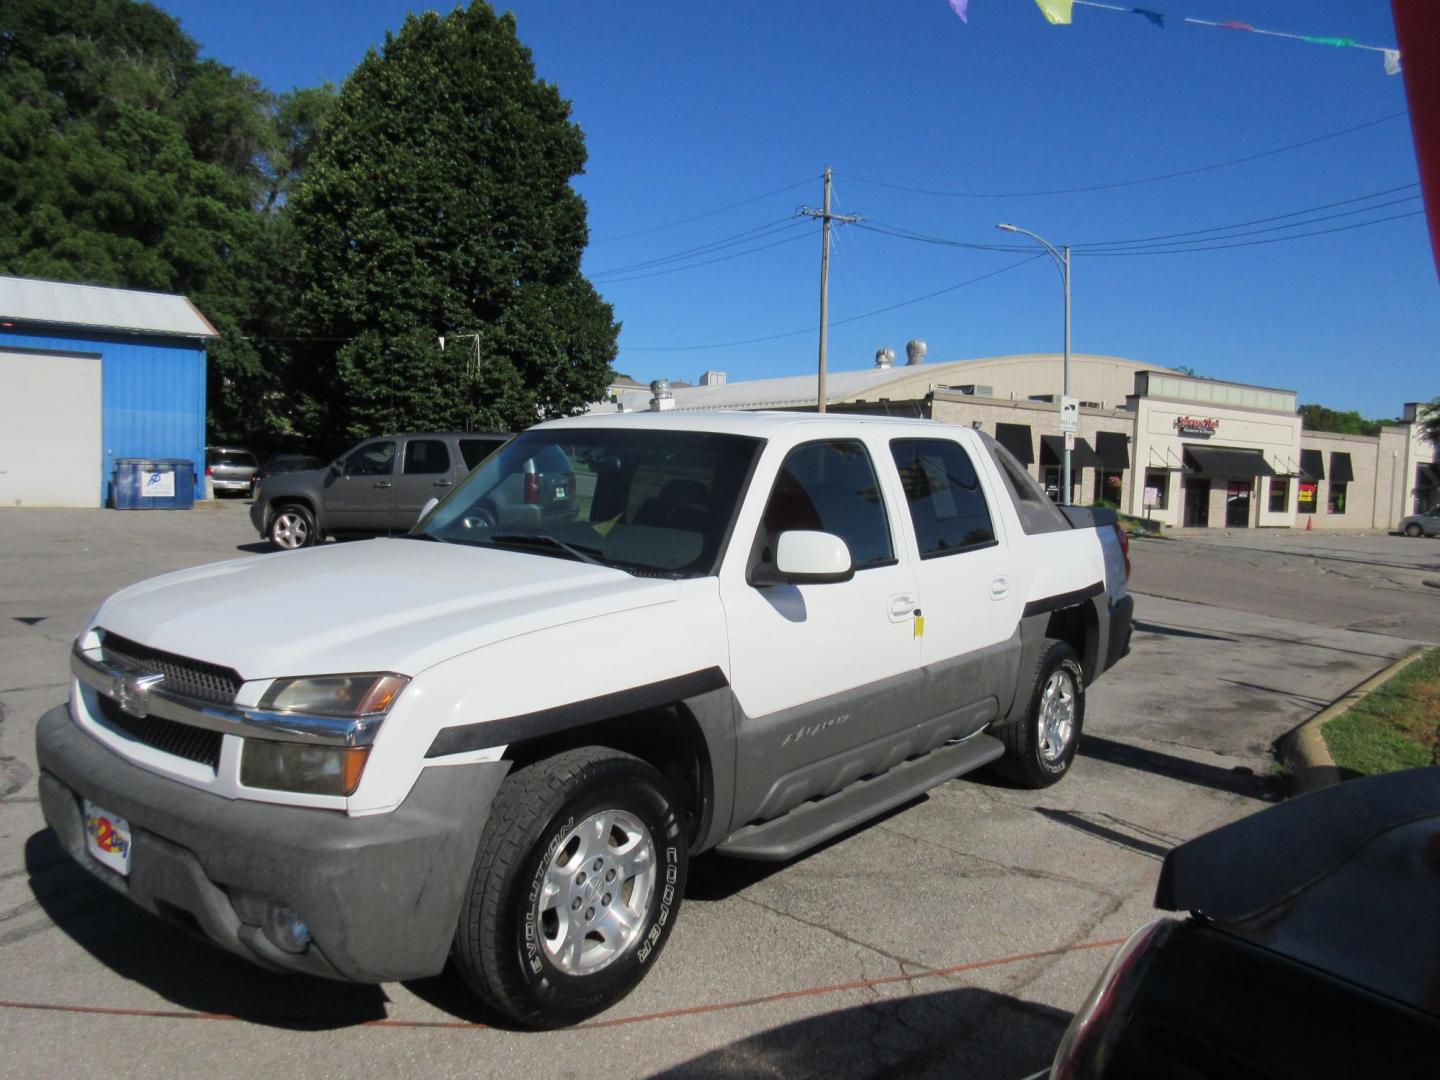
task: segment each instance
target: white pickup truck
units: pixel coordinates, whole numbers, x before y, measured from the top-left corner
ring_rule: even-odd
[[[991,762],[1018,785],[1047,786],[1069,770],[1082,729],[1086,685],[1128,651],[1131,609],[1125,541],[1108,512],[1056,508],[1009,454],[979,431],[920,421],[797,414],[689,414],[668,412],[577,418],[536,426],[499,450],[421,519],[410,535],[246,558],[175,573],[127,588],[106,601],[73,645],[70,703],[47,712],[36,730],[44,815],[72,856],[139,905],[262,966],[371,982],[434,975],[452,958],[476,993],[520,1022],[543,1027],[575,1022],[620,1000],[653,964],[679,913],[689,856],[708,849],[763,861],[789,858],[939,784]],[[494,497],[555,501],[534,461],[564,454],[573,513],[531,516],[497,513]]]

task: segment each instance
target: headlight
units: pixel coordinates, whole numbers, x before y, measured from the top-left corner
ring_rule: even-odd
[[[389,672],[278,679],[273,683],[260,702],[260,709],[322,716],[353,717],[369,716],[387,712],[409,680],[405,677]]]
[[[350,795],[358,786],[370,747],[342,747],[246,738],[242,751],[240,777],[244,786],[325,795]]]

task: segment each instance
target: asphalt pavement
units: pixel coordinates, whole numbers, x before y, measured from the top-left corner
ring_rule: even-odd
[[[1148,920],[1161,857],[1174,844],[1262,808],[1279,796],[1269,749],[1274,740],[1434,631],[1440,594],[1422,584],[1428,569],[1387,564],[1440,557],[1440,541],[1421,556],[1406,538],[1327,538],[1327,552],[1229,548],[1220,540],[1138,541],[1134,546],[1137,631],[1132,654],[1091,688],[1082,754],[1064,782],[1043,792],[1017,791],[985,776],[955,781],[793,863],[775,866],[704,856],[695,861],[676,931],[654,971],[630,998],[586,1026],[554,1033],[513,1032],[469,999],[455,976],[367,988],[268,974],[164,927],[70,864],[43,826],[35,794],[34,721],[65,695],[68,643],[104,595],[158,572],[261,551],[239,502],[190,512],[0,511],[0,1052],[4,1076],[346,1076],[358,1074],[605,1076],[1029,1076],[1047,1063],[1069,1018],[1121,940]]]

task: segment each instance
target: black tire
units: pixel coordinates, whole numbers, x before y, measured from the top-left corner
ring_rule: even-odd
[[[685,884],[689,853],[678,804],[666,779],[650,765],[630,755],[598,746],[564,752],[513,773],[500,788],[484,826],[472,879],[461,910],[452,956],[468,985],[487,1002],[523,1025],[544,1028],[568,1025],[598,1013],[623,999],[652,967],[676,920]],[[614,840],[618,837],[638,843],[647,833],[650,846],[648,882],[642,869],[628,879]],[[611,814],[619,824],[602,841],[577,839],[581,827]],[[607,914],[633,913],[632,929],[621,931],[606,925]],[[607,864],[592,878],[576,879],[602,861]],[[568,891],[546,894],[547,879]],[[584,938],[566,934],[571,919]],[[568,941],[579,950],[567,957]]]
[[[293,550],[314,545],[320,540],[313,511],[301,503],[283,503],[274,508],[266,533],[273,547],[283,550]]]
[[[1083,673],[1076,651],[1065,641],[1047,639],[1042,646],[1037,662],[1028,705],[1022,719],[999,729],[996,733],[1005,744],[1006,754],[995,763],[995,770],[1006,779],[1022,787],[1036,789],[1047,787],[1059,781],[1068,771],[1076,754],[1083,726],[1085,697]],[[1073,703],[1071,724],[1061,739],[1055,739],[1056,725],[1046,722],[1046,693],[1053,677]],[[1042,737],[1042,725],[1051,734]]]
[[[1405,530],[1405,534],[1410,537],[1417,538],[1421,536],[1423,532],[1422,527],[1417,523],[1410,523]]]

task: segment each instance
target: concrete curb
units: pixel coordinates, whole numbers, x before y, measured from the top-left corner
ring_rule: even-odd
[[[1359,684],[1306,721],[1277,740],[1276,747],[1281,760],[1289,767],[1295,779],[1295,793],[1300,794],[1338,783],[1342,779],[1341,772],[1331,756],[1322,734],[1323,725],[1341,715],[1427,652],[1430,646],[1418,646],[1409,653]]]

